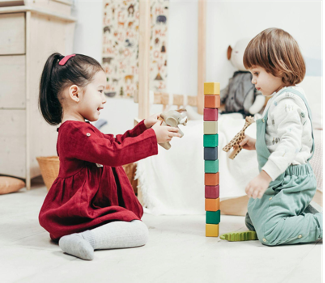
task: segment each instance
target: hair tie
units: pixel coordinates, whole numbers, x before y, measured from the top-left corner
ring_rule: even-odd
[[[75,54],[70,54],[72,55],[68,55],[64,57],[64,58],[59,61],[59,65],[63,66],[63,65],[67,64],[66,63],[70,58],[75,56]]]

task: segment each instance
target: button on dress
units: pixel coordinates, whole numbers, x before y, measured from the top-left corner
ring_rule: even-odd
[[[113,221],[125,221],[140,220],[143,214],[143,209],[136,196],[125,172],[121,166],[157,154],[158,150],[156,135],[153,129],[147,129],[143,121],[123,135],[114,136],[110,134],[104,134],[92,125],[86,122],[68,120],[59,127],[58,132],[57,150],[60,161],[60,167],[59,174],[48,193],[41,208],[39,215],[40,225],[47,230],[54,241],[58,241],[61,236],[85,231]],[[95,163],[103,165],[99,168]]]

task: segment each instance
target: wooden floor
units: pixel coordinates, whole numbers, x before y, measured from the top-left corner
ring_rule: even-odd
[[[166,282],[171,283],[207,283],[211,282],[226,283],[238,282],[261,283],[318,283],[322,282],[322,243],[315,243],[302,245],[271,247],[264,246],[258,241],[234,242],[223,241],[218,238],[205,238],[205,215],[183,216],[157,216],[145,214],[143,220],[149,228],[149,241],[147,245],[139,248],[96,251],[94,261],[84,261],[63,253],[57,245],[50,242],[48,234],[38,223],[38,213],[47,192],[44,185],[34,185],[31,191],[22,190],[17,193],[0,196],[0,283],[7,283],[15,282],[32,283],[94,282],[139,283],[153,282],[158,283]],[[246,230],[243,216],[221,216],[220,233]]]

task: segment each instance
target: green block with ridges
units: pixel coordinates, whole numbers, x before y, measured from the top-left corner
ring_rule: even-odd
[[[204,147],[214,147],[218,146],[218,134],[213,134],[215,135],[204,135]]]
[[[218,159],[216,160],[205,160],[205,173],[215,173],[219,172],[219,161]]]
[[[220,210],[216,211],[206,211],[206,224],[219,224],[220,222]]]
[[[227,233],[220,236],[220,239],[224,240],[233,241],[241,241],[256,240],[258,239],[255,231],[246,231],[244,232],[237,232]]]

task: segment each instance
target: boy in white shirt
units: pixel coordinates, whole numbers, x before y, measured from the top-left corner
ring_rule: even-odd
[[[305,64],[297,43],[290,34],[280,29],[271,28],[263,31],[250,41],[245,51],[244,58],[244,65],[253,75],[252,82],[256,88],[266,96],[272,96],[267,105],[263,114],[263,118],[257,120],[257,140],[247,136],[240,144],[244,149],[257,151],[260,174],[249,182],[245,190],[250,199],[248,203],[248,211],[245,222],[250,231],[246,232],[225,234],[220,237],[231,241],[240,240],[259,239],[262,244],[270,246],[285,244],[307,243],[322,239],[323,224],[322,215],[309,205],[316,191],[316,178],[308,161],[312,158],[314,150],[314,141],[310,110],[302,89],[295,86],[303,80],[306,71]]]

